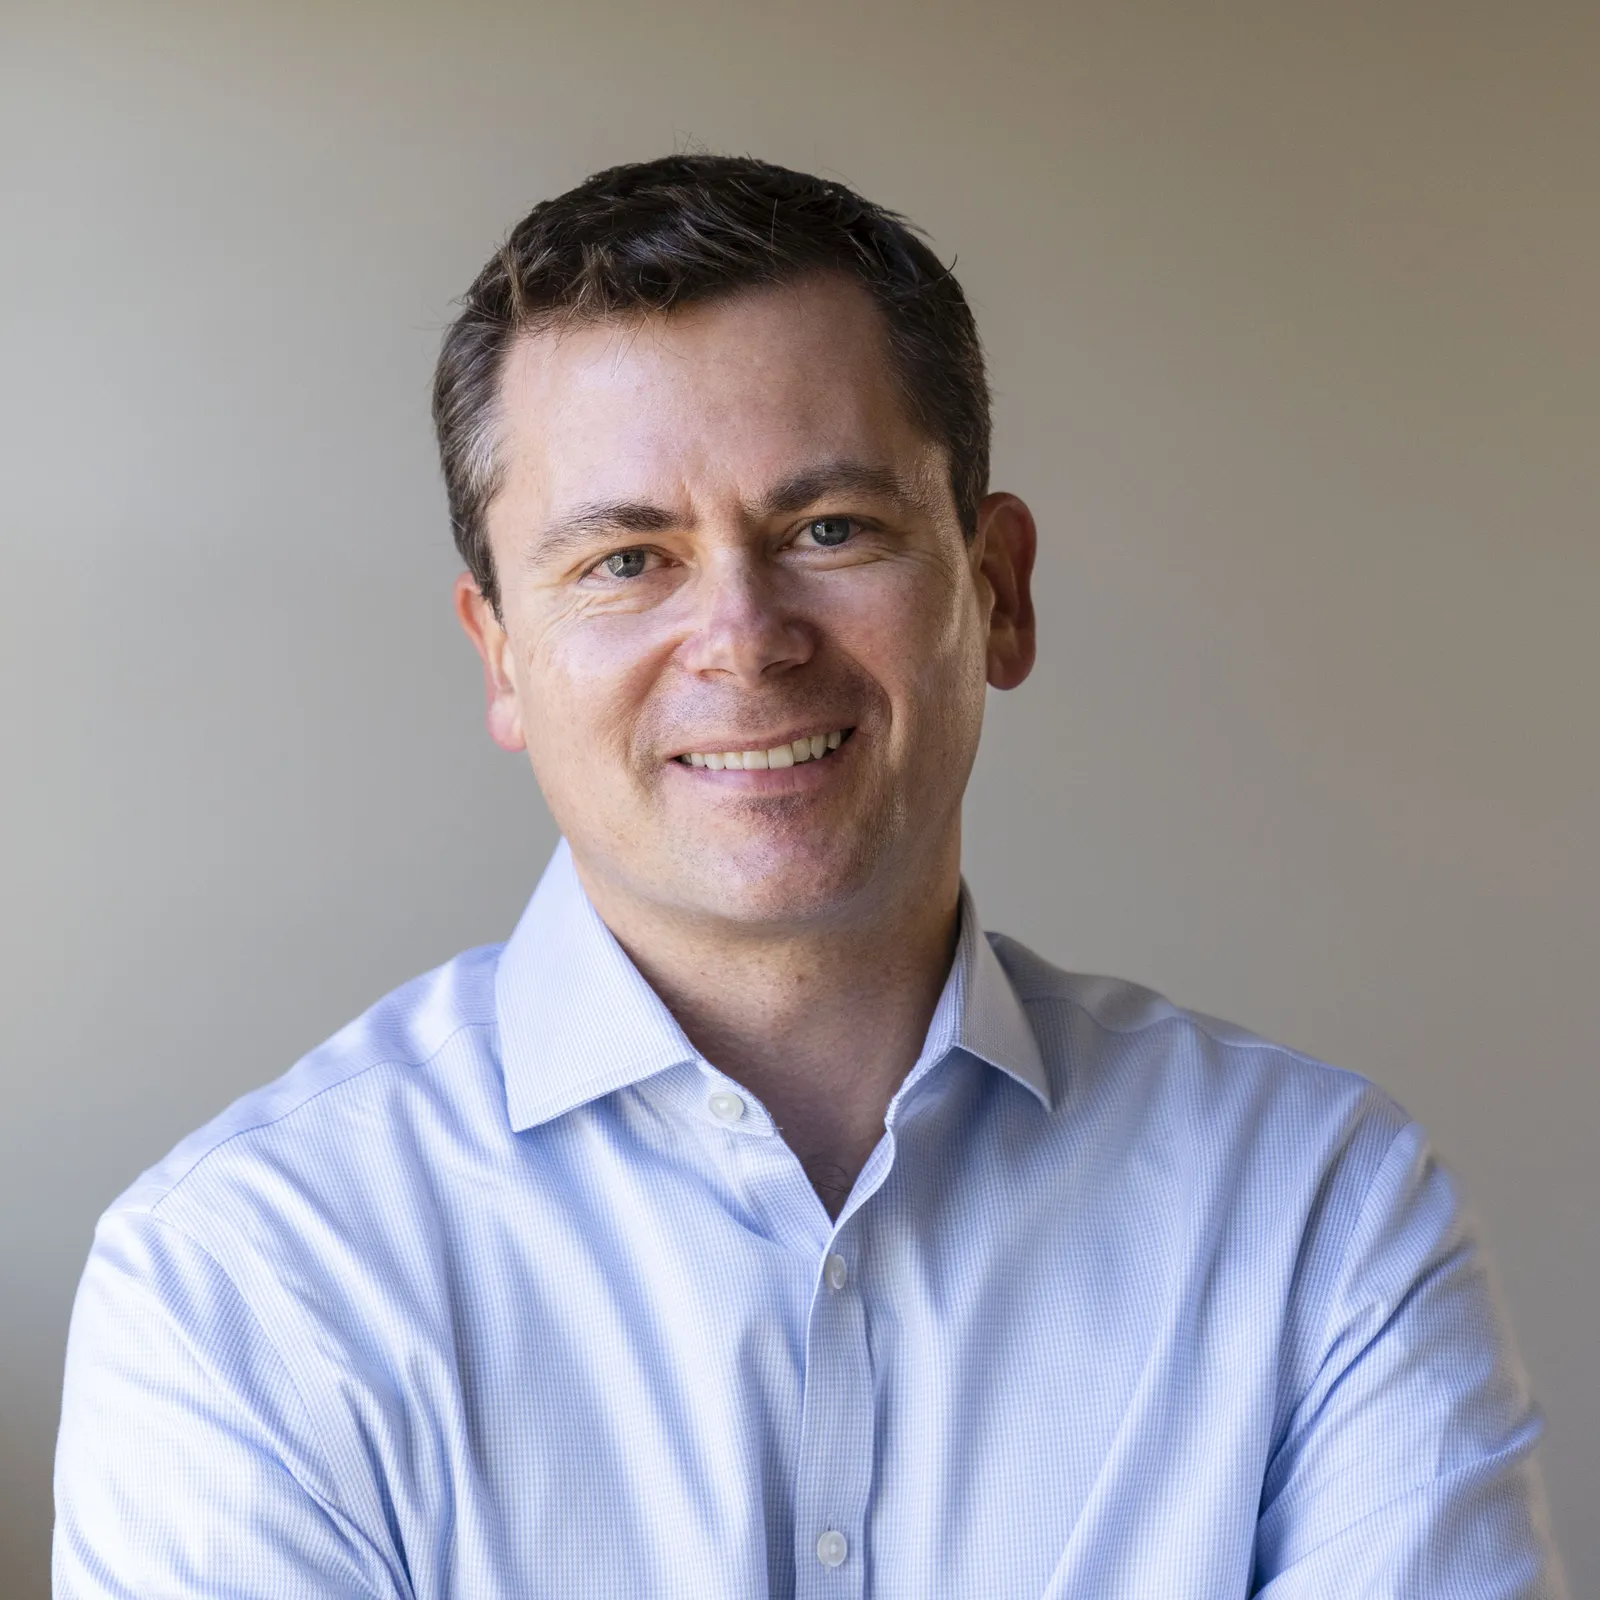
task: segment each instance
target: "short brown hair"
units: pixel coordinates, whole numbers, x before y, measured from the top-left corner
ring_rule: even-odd
[[[433,386],[433,412],[455,541],[482,593],[498,611],[499,597],[484,515],[500,485],[495,449],[499,391],[507,353],[519,335],[559,320],[589,321],[659,312],[823,270],[845,272],[864,286],[884,316],[890,362],[914,422],[947,451],[953,497],[965,535],[975,535],[978,503],[987,490],[990,431],[989,390],[975,321],[957,280],[904,218],[867,201],[840,183],[748,158],[685,154],[611,168],[533,209],[479,273],[444,339]]]

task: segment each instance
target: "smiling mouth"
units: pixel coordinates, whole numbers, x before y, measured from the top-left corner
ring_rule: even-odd
[[[766,749],[717,752],[694,752],[675,757],[680,764],[712,770],[763,770],[788,768],[805,762],[824,759],[843,745],[856,730],[852,727],[798,739]]]

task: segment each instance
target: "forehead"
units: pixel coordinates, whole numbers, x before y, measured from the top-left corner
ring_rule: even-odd
[[[502,381],[500,431],[506,498],[547,508],[603,493],[696,499],[728,493],[756,499],[764,486],[820,459],[860,459],[923,478],[943,454],[911,422],[890,368],[883,317],[864,290],[847,279],[829,276],[751,290],[673,312],[547,330],[523,336],[510,354]]]

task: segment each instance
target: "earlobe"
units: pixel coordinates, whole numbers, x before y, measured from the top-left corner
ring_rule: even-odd
[[[510,644],[504,628],[470,573],[461,573],[455,582],[453,599],[459,621],[480,656],[483,668],[486,702],[486,727],[497,746],[512,753],[526,748],[519,698],[511,667]]]
[[[992,593],[987,654],[987,676],[990,686],[1005,690],[1019,686],[1031,672],[1036,654],[1036,627],[1030,584],[1038,541],[1034,517],[1024,502],[1012,494],[998,493],[987,496],[979,505],[979,568]]]

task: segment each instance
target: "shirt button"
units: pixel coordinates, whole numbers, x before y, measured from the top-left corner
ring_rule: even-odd
[[[719,1091],[709,1096],[707,1103],[711,1115],[723,1124],[733,1124],[741,1119],[745,1110],[744,1102],[738,1095],[725,1091]]]
[[[842,1290],[848,1280],[848,1267],[841,1255],[834,1254],[827,1257],[824,1267],[825,1280],[831,1289],[835,1291]]]
[[[823,1533],[817,1542],[816,1551],[818,1560],[824,1565],[830,1568],[839,1567],[845,1560],[848,1553],[847,1541],[841,1532],[830,1530]]]

